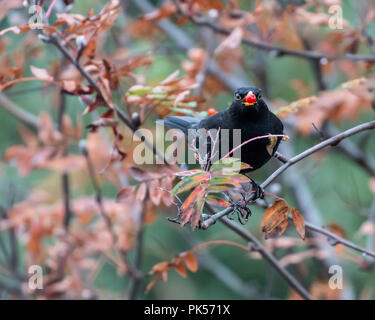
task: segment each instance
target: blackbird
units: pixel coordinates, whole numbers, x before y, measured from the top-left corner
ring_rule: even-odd
[[[185,116],[166,116],[163,122],[165,126],[182,130],[187,135],[189,130],[193,130],[204,129],[208,130],[213,129],[219,129],[219,143],[221,138],[220,134],[220,130],[225,129],[229,129],[229,150],[232,150],[237,145],[233,145],[233,129],[241,129],[241,144],[250,139],[271,134],[274,135],[283,135],[283,125],[279,118],[270,111],[262,97],[262,90],[253,86],[239,88],[235,91],[233,101],[229,108],[203,119]],[[246,163],[252,167],[241,171],[242,174],[258,169],[268,162],[277,150],[282,137],[268,137],[249,142],[241,147],[241,162]],[[254,187],[262,194],[263,192],[256,183],[252,180]],[[212,141],[207,141],[209,153]],[[225,155],[219,152],[219,158]]]

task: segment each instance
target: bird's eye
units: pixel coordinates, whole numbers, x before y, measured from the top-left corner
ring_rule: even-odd
[[[235,96],[236,100],[241,100],[241,98],[242,98],[240,94],[236,93]]]
[[[259,94],[258,97],[258,99],[261,99],[262,98],[262,94]]]

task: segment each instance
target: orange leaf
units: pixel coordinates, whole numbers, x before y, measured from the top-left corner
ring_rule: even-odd
[[[152,270],[150,272],[151,275],[158,273],[160,273],[168,271],[170,267],[170,263],[166,261],[162,261],[164,262],[157,263],[157,264],[153,266]]]
[[[160,279],[156,278],[154,279],[148,284],[146,288],[146,292],[149,292]]]
[[[206,189],[206,186],[198,185],[188,197],[184,202],[181,208],[182,211],[186,211],[189,208],[193,207],[194,204],[201,198],[202,198]]]
[[[296,209],[292,208],[291,211],[292,217],[298,233],[303,240],[305,239],[305,220],[301,213]]]
[[[20,27],[16,26],[13,26],[0,31],[0,36],[2,36],[6,33],[9,32],[13,32],[15,34],[20,34],[25,33],[31,30],[30,25],[25,25]]]
[[[327,225],[327,229],[342,238],[346,238],[347,237],[347,233],[344,228],[337,224],[332,222]],[[341,244],[336,244],[335,246],[335,250],[337,255],[342,255],[344,252],[345,247]]]
[[[134,186],[129,186],[131,187],[127,187],[119,191],[118,195],[117,193],[116,201],[122,201],[127,200],[132,197],[134,197],[134,193],[136,189],[136,187]]]
[[[176,259],[176,263],[175,268],[178,273],[183,277],[185,278],[187,275],[187,271],[182,259],[178,257]]]
[[[282,234],[285,230],[288,224],[288,217],[286,213],[288,211],[289,207],[286,205],[284,200],[277,200],[271,207],[267,208],[262,217],[261,224],[263,233],[264,231],[266,239],[275,237]]]
[[[198,262],[195,255],[192,251],[189,251],[184,254],[181,255],[181,256],[184,260],[187,267],[190,271],[195,272],[198,270]]]

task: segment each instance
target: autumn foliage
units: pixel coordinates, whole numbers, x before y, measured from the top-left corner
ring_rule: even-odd
[[[199,298],[206,279],[214,298],[233,298],[231,293],[217,293],[216,283],[221,282],[235,293],[235,298],[298,298],[343,299],[345,290],[355,285],[351,299],[371,299],[375,297],[370,284],[348,271],[343,290],[339,293],[328,286],[328,268],[333,263],[357,265],[366,273],[374,267],[375,187],[374,118],[375,6],[371,1],[355,4],[357,19],[347,16],[348,1],[333,0],[312,1],[164,0],[156,8],[148,1],[86,1],[62,0],[52,4],[46,1],[0,1],[0,122],[4,138],[1,144],[0,185],[0,278],[0,297],[16,299],[167,298]],[[204,118],[227,108],[235,88],[252,84],[261,87],[273,112],[283,120],[286,130],[278,159],[285,163],[285,170],[273,176],[283,164],[274,159],[253,176],[265,189],[265,199],[255,199],[247,178],[239,171],[252,167],[229,155],[206,166],[197,155],[198,164],[194,167],[169,162],[165,150],[154,149],[157,137],[145,145],[161,163],[140,165],[134,161],[133,152],[144,139],[136,135],[139,128],[155,133],[155,120],[172,114]],[[274,280],[266,279],[263,271],[271,259],[274,271],[287,270],[291,278],[304,279],[301,291],[287,279],[282,290],[274,290]],[[290,159],[345,130],[369,121],[370,126],[347,135],[290,163]],[[44,290],[30,289],[28,268],[39,264],[43,270]],[[332,5],[344,9],[342,29],[330,29]],[[29,16],[28,7],[35,3],[44,9],[41,19]],[[232,284],[244,282],[247,287],[263,285],[258,296]],[[171,277],[165,285],[172,269],[185,279]],[[227,228],[230,222],[243,229]],[[180,290],[189,281],[188,290]],[[119,290],[115,285],[125,282]]]

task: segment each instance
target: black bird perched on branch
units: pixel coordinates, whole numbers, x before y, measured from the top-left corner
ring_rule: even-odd
[[[208,129],[229,129],[229,151],[236,147],[233,143],[233,129],[241,129],[241,144],[253,138],[269,135],[283,135],[283,125],[279,118],[270,111],[262,97],[262,90],[256,87],[251,86],[238,88],[234,94],[234,100],[229,108],[204,119],[184,116],[167,116],[163,121],[165,126],[182,130],[187,135],[189,130]],[[276,151],[283,136],[277,137],[268,137],[255,140],[245,144],[241,148],[241,162],[246,163],[252,167],[241,171],[242,174],[255,170],[261,167],[270,160]],[[252,180],[253,185],[256,189],[256,192],[262,196],[263,192],[256,183]],[[212,144],[212,139],[208,139],[208,153]],[[226,153],[219,151],[219,158],[223,157]],[[221,138],[219,130],[219,143]]]

